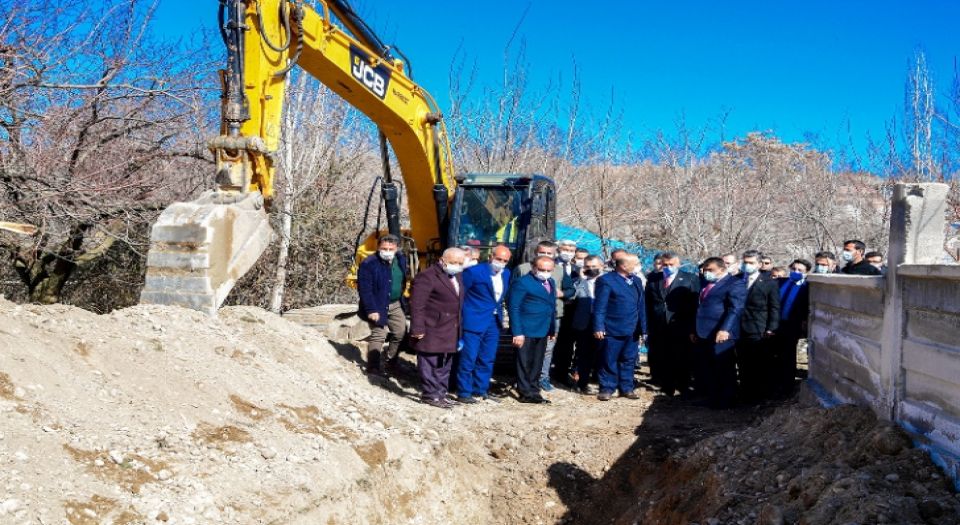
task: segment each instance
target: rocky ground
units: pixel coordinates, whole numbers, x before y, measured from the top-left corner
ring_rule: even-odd
[[[543,524],[556,523],[960,523],[958,501],[947,479],[897,430],[878,423],[868,413],[852,408],[828,410],[788,402],[715,413],[645,389],[641,401],[617,399],[604,403],[566,391],[553,391],[551,406],[521,405],[511,398],[443,411],[417,403],[415,370],[408,359],[397,378],[368,380],[360,371],[358,350],[352,344],[327,342],[318,332],[255,308],[225,308],[216,320],[179,308],[140,306],[100,316],[67,306],[20,306],[0,299],[0,523],[22,524],[411,523]]]

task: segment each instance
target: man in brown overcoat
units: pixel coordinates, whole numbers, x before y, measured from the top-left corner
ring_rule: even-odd
[[[448,248],[444,252],[440,261],[418,274],[412,284],[410,303],[411,313],[411,346],[417,353],[417,365],[422,381],[421,398],[423,402],[439,408],[451,408],[455,403],[447,399],[447,394],[453,358],[457,351],[461,333],[461,309],[463,301],[463,286],[460,274],[463,270],[465,252],[457,248]]]

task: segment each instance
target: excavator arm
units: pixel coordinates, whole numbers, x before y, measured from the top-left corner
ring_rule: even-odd
[[[447,136],[441,113],[432,97],[409,77],[403,62],[395,58],[343,0],[320,1],[318,11],[293,0],[221,0],[220,29],[227,48],[227,67],[221,74],[223,89],[221,133],[209,143],[216,160],[216,189],[189,203],[177,203],[165,210],[153,227],[145,287],[140,302],[186,306],[214,314],[237,280],[252,266],[267,247],[272,236],[264,208],[272,201],[275,169],[273,153],[279,148],[285,86],[290,68],[302,68],[371,119],[379,127],[381,141],[390,141],[406,187],[412,248],[422,255],[436,254],[445,243],[447,212],[456,187]],[[398,188],[390,176],[385,143],[381,143],[385,171],[383,189],[389,232],[400,235]],[[353,33],[348,34],[331,21],[334,15]]]

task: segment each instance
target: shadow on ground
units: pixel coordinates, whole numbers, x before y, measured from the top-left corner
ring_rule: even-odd
[[[678,398],[657,396],[644,413],[642,422],[635,430],[637,441],[598,479],[574,464],[567,462],[557,462],[548,467],[549,485],[556,491],[569,511],[556,523],[584,525],[645,523],[638,520],[647,502],[642,501],[643,496],[669,483],[683,484],[685,480],[677,479],[670,458],[672,452],[683,447],[688,447],[714,435],[747,427],[759,418],[772,412],[776,406],[742,407],[720,411],[695,406]],[[698,515],[698,508],[674,508],[672,515],[657,516],[656,524],[688,523],[703,517]],[[710,487],[699,487],[691,490],[703,490],[705,496]]]

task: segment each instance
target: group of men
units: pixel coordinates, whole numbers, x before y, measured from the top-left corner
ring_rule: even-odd
[[[515,361],[517,399],[524,403],[550,403],[542,394],[558,383],[605,402],[615,395],[637,400],[635,374],[641,343],[647,346],[650,380],[665,396],[679,395],[714,408],[731,407],[737,398],[748,403],[791,392],[795,381],[797,343],[805,337],[809,303],[806,275],[837,272],[836,256],[828,252],[817,253],[814,263],[797,258],[778,276],[772,260],[755,250],[703,260],[696,273],[682,270],[682,259],[672,251],[657,255],[652,272],[644,274],[637,255],[615,249],[607,262],[568,241],[539,243],[533,258],[510,271],[511,251],[507,245],[494,246],[483,263],[476,247],[448,248],[437,263],[418,273],[408,288],[408,263],[398,249],[399,239],[388,234],[380,239],[377,253],[365,258],[358,270],[359,313],[371,326],[366,362],[369,374],[390,375],[394,370],[403,339],[416,354],[423,402],[441,409],[486,400],[499,401],[489,390],[501,333],[508,335],[516,354]],[[844,242],[842,273],[879,276],[882,271],[868,256],[861,241]]]

